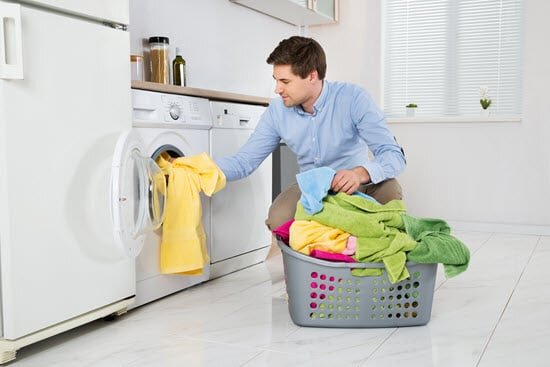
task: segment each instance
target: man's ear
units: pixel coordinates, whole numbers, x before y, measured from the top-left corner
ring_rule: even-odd
[[[308,78],[310,82],[311,80],[311,82],[319,79],[318,76],[317,70],[314,70],[310,72]]]

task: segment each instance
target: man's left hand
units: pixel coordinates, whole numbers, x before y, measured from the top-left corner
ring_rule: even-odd
[[[360,186],[362,184],[368,183],[370,180],[370,176],[367,170],[363,167],[356,167],[350,170],[341,170],[337,171],[332,181],[331,185],[331,189],[336,192],[343,192],[350,195],[354,193]]]

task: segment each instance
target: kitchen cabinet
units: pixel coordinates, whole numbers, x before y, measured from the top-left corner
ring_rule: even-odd
[[[229,0],[232,2],[249,8],[278,19],[293,25],[304,26],[310,26],[335,23],[338,21],[338,10],[339,0],[244,0]]]

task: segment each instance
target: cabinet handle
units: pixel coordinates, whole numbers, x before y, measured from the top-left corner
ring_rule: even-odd
[[[22,37],[21,18],[21,8],[19,4],[4,3],[0,2],[0,78],[8,80],[13,79],[23,79]]]

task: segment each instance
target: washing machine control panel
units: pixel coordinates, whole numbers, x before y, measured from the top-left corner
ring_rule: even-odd
[[[132,90],[133,116],[134,126],[168,126],[178,128],[194,128],[209,129],[212,125],[212,120],[209,100],[203,98],[140,90]]]

